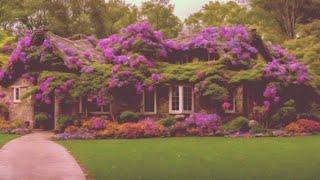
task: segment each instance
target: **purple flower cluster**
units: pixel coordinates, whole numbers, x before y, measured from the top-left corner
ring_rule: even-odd
[[[244,65],[249,63],[256,56],[258,52],[256,48],[251,45],[248,33],[244,26],[223,26],[221,27],[210,27],[205,29],[195,36],[187,41],[175,42],[171,40],[167,40],[167,46],[172,48],[176,50],[184,51],[188,51],[194,49],[206,49],[208,53],[213,55],[218,54],[223,57],[226,63],[232,66]]]
[[[219,127],[221,123],[221,119],[219,115],[215,114],[207,114],[197,113],[193,113],[185,120],[188,125],[189,123],[189,126],[194,126],[201,129],[202,130],[207,132],[208,133],[213,133],[218,130]]]
[[[273,46],[275,45],[271,46],[271,47],[273,58],[272,62],[267,63],[265,67],[263,72],[265,77],[270,78],[276,80],[283,81],[288,83],[299,84],[304,84],[309,78],[307,67],[303,64],[298,62],[294,56],[290,54],[285,50],[280,47],[282,46]]]
[[[279,103],[280,99],[280,97],[278,95],[277,89],[275,85],[271,84],[269,84],[264,91],[263,95],[265,99],[264,102],[264,108],[267,110],[269,110],[272,105],[272,104],[276,104]]]
[[[149,89],[153,88],[155,84],[159,82],[162,76],[158,73],[150,73],[148,68],[155,66],[151,58],[166,58],[168,54],[166,44],[160,31],[154,31],[150,24],[146,23],[138,23],[136,24],[132,24],[125,28],[123,28],[119,34],[113,35],[99,41],[99,46],[102,50],[107,61],[111,62],[114,65],[112,69],[112,74],[109,80],[108,85],[109,88],[120,88],[130,84],[134,84],[138,94],[145,88]],[[152,82],[143,80],[142,78],[131,72],[136,70],[139,68],[147,80],[149,77]]]
[[[98,130],[105,129],[106,127],[106,121],[100,118],[94,117],[91,119],[91,129],[94,130]]]

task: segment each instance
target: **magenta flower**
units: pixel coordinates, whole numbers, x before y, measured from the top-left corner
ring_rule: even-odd
[[[225,110],[229,110],[231,106],[232,105],[228,102],[224,102],[222,105],[222,108]]]

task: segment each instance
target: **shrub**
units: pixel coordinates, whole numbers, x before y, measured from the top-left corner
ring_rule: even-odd
[[[219,129],[221,123],[220,118],[221,117],[216,114],[207,114],[197,113],[193,113],[185,120],[189,127],[194,127],[198,128],[200,133],[199,135],[210,134],[214,133],[215,132]]]
[[[1,132],[5,132],[10,131],[11,127],[11,126],[9,121],[1,120],[0,121],[0,130]]]
[[[303,127],[302,127],[298,124],[295,122],[293,122],[286,126],[284,130],[289,133],[303,133],[305,131]]]
[[[138,122],[139,118],[139,116],[135,113],[131,111],[125,111],[123,112],[122,112],[119,118],[119,122],[121,123],[130,122]]]
[[[97,135],[98,138],[104,138],[117,137],[119,133],[119,124],[111,121],[106,121],[106,128],[103,130],[98,132]]]
[[[172,117],[168,117],[163,119],[162,119],[158,122],[159,124],[164,126],[165,127],[169,127],[173,126],[176,122],[176,120]]]
[[[37,113],[34,118],[36,122],[41,123],[42,123],[48,120],[48,116],[44,113]]]
[[[187,132],[188,127],[188,123],[187,125],[186,121],[180,121],[176,122],[174,126],[172,128],[170,134],[174,136],[185,136]]]
[[[239,116],[227,123],[222,126],[222,130],[230,132],[245,131],[249,130],[248,123],[248,119],[244,117],[240,116]]]
[[[76,126],[71,125],[71,126],[66,127],[64,132],[69,133],[74,133],[79,130],[78,129]]]
[[[281,122],[279,123],[285,124],[291,121],[291,122],[296,119],[297,115],[295,106],[295,102],[292,100],[288,100],[290,101],[285,102],[283,107],[279,108],[279,110],[272,116],[272,120],[276,121],[277,122]]]
[[[10,122],[11,129],[12,128],[14,129],[22,127],[22,122],[19,120],[14,120]]]
[[[262,127],[256,126],[253,127],[252,128],[251,127],[250,132],[255,133],[266,133],[267,131],[268,130]]]
[[[106,125],[106,121],[100,118],[94,117],[90,120],[91,122],[91,124],[90,129],[95,130],[100,130],[105,129]]]
[[[71,116],[65,115],[67,116],[63,116],[58,119],[59,129],[62,131],[64,131],[66,127],[73,124],[73,120],[74,120],[72,116]]]
[[[120,125],[119,128],[119,133],[118,135],[123,138],[135,138],[142,137],[143,133],[143,129],[136,123],[128,122],[130,123],[125,123]]]
[[[285,127],[285,131],[289,132],[290,133],[315,133],[320,132],[320,123],[316,121],[312,120],[304,119],[300,119],[295,122],[291,123]]]
[[[306,132],[312,133],[319,132],[320,132],[320,123],[316,121],[312,120],[304,119],[298,119],[296,123],[302,127],[305,131]]]

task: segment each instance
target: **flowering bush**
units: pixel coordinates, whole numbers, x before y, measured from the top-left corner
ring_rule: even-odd
[[[286,126],[284,130],[289,133],[304,133],[305,131],[305,129],[297,123],[295,122],[293,122]]]
[[[320,123],[316,121],[307,119],[300,119],[295,122],[291,123],[285,127],[285,131],[289,132],[290,133],[319,133],[320,131]]]
[[[97,118],[95,117],[90,120],[91,122],[91,127],[89,127],[93,130],[101,130],[106,128],[106,121],[100,118]]]
[[[304,119],[299,119],[298,121],[297,119],[297,124],[304,128],[305,131],[308,132],[312,133],[315,132],[320,132],[320,123],[316,121],[312,120]]]
[[[188,125],[199,129],[199,131],[202,135],[207,134],[207,135],[215,133],[219,128],[221,123],[221,117],[216,114],[209,114],[193,113],[185,120]]]
[[[27,128],[24,128],[20,120],[9,121],[1,120],[0,121],[0,133],[7,133],[23,135],[26,134],[31,133],[31,130]]]

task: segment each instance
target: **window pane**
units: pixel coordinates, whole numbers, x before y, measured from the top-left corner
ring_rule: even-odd
[[[192,88],[189,86],[184,86],[183,89],[183,110],[186,111],[191,111],[192,109]]]
[[[15,100],[19,100],[20,98],[20,89],[18,88],[14,88],[15,98]]]
[[[172,110],[174,111],[178,111],[179,109],[179,87],[177,86],[173,86],[172,89]]]
[[[105,106],[104,104],[102,108],[104,109],[102,109],[104,113],[105,112],[110,112],[110,103],[106,103]]]
[[[95,103],[88,102],[87,107],[88,111],[91,112],[101,112],[101,106],[99,106]]]
[[[155,102],[154,98],[155,94],[154,95],[155,91],[145,91],[144,94],[144,111],[147,112],[155,112],[154,106],[155,108]]]

